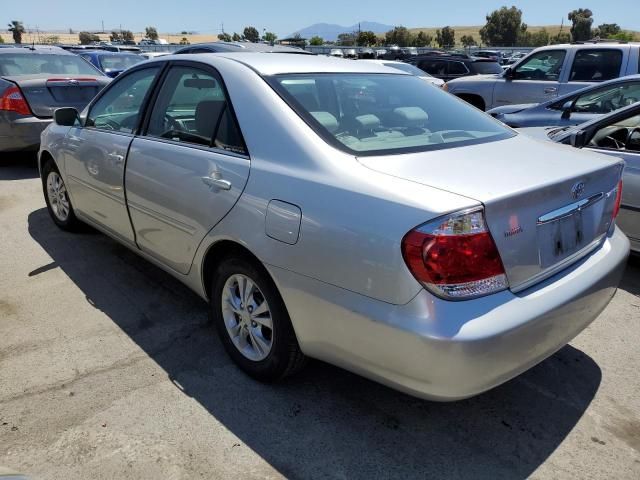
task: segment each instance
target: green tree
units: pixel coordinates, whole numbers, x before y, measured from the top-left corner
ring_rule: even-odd
[[[1,35],[0,37],[0,44],[4,44],[5,42],[3,37]]]
[[[50,45],[55,45],[60,43],[60,37],[56,35],[48,35],[50,36],[45,36],[41,37],[40,42],[41,44]]]
[[[508,8],[504,6],[499,9],[492,12],[486,16],[486,25],[480,29],[480,35],[483,42],[488,45],[497,46],[514,46],[526,31],[526,25],[522,21],[522,11],[514,6]]]
[[[345,46],[351,46],[355,45],[356,41],[356,35],[353,33],[342,33],[338,35],[336,44],[340,45]]]
[[[571,41],[571,37],[570,33],[566,32],[560,32],[551,40],[550,44],[561,44],[570,43]]]
[[[572,26],[570,30],[573,41],[585,41],[590,39],[592,35],[591,28],[593,21],[593,14],[591,10],[579,8],[568,13],[568,19],[572,22]]]
[[[238,33],[234,32],[231,38],[233,40],[231,41],[237,42],[241,40],[242,40],[242,38]]]
[[[127,41],[129,42],[134,41],[134,33],[129,30],[124,30],[122,31],[121,32],[121,36],[123,41]]]
[[[179,43],[181,45],[188,45],[190,44],[189,40],[185,37],[182,37],[182,38]]]
[[[386,44],[391,45],[397,45],[403,47],[407,46],[412,45],[413,36],[406,27],[402,26],[397,26],[392,30],[386,32],[385,37]]]
[[[217,35],[218,40],[226,42],[231,42],[232,40],[231,34],[225,33],[224,32]]]
[[[97,35],[89,32],[84,31],[80,31],[78,35],[80,44],[82,45],[86,45],[91,44],[95,42],[99,42],[101,38]]]
[[[156,27],[150,26],[145,28],[146,38],[150,39],[151,40],[158,40],[159,36]]]
[[[109,36],[111,42],[118,42],[122,41],[122,36],[120,32],[114,30],[114,31],[111,32],[110,37]]]
[[[595,29],[593,33],[595,37],[599,37],[603,39],[613,38],[613,37],[621,32],[620,26],[615,23],[611,24],[601,24]]]
[[[460,40],[463,46],[467,48],[476,45],[476,42],[473,36],[469,35],[463,35]]]
[[[436,30],[436,41],[441,48],[446,48],[455,46],[455,30],[448,26],[446,26],[441,30]]]
[[[360,31],[357,36],[357,45],[362,46],[372,46],[376,44],[378,39],[375,33],[371,31]]]
[[[309,41],[310,45],[315,46],[320,46],[324,44],[324,39],[317,35],[312,37],[311,38]]]
[[[247,26],[249,27],[245,27],[243,31],[243,35],[244,39],[248,40],[249,42],[256,43],[260,40],[260,36],[258,31],[255,27],[251,26]]]
[[[271,44],[273,44],[276,40],[278,38],[276,34],[272,32],[266,32],[263,37],[263,40]]]
[[[635,37],[633,33],[625,31],[620,31],[620,32],[609,37],[608,38],[625,42],[634,41]]]
[[[430,46],[433,41],[433,37],[427,34],[423,31],[419,31],[417,35],[412,35],[412,46],[419,47],[423,47]]]
[[[527,43],[520,43],[521,46],[526,46],[537,47],[549,45],[550,41],[550,36],[548,32],[544,27],[537,32],[528,34]]]
[[[18,44],[22,44],[22,36],[25,32],[25,29],[21,21],[13,20],[8,24],[8,31],[11,32],[14,40],[14,43]]]

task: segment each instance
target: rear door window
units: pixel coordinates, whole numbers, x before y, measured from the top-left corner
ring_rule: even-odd
[[[513,78],[515,80],[558,81],[562,68],[566,54],[566,50],[544,50],[531,55],[523,62],[516,67]]]
[[[419,62],[419,68],[424,71],[434,76],[442,76],[446,75],[447,66],[445,61],[437,60],[424,60]]]
[[[568,81],[581,82],[597,82],[617,78],[620,74],[623,55],[622,51],[618,49],[583,49],[576,52]]]
[[[601,114],[608,113],[633,104],[640,101],[640,81],[636,82],[625,82],[624,84],[604,87],[578,96],[573,107],[573,111],[577,112],[594,113]]]
[[[469,73],[469,71],[466,66],[461,62],[455,61],[451,61],[449,62],[448,63],[448,73],[449,75],[458,76],[465,75]]]
[[[242,154],[246,153],[244,143],[219,77],[213,73],[192,67],[176,66],[169,71],[159,93],[150,117],[147,135],[174,141],[200,145],[208,147],[212,146]]]

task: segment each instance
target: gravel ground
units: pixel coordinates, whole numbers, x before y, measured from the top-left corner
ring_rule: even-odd
[[[447,404],[420,401],[321,362],[313,362],[301,374],[276,386],[265,386],[249,379],[231,364],[207,321],[206,305],[178,282],[103,235],[92,232],[72,235],[59,231],[47,216],[33,159],[7,156],[0,158],[0,466],[40,479],[335,478],[598,478],[639,479],[640,470],[640,261],[630,260],[621,288],[599,319],[568,346],[533,369],[502,386],[470,400]]]

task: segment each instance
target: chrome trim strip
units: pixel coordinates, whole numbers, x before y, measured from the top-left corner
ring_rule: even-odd
[[[590,197],[568,205],[547,213],[538,218],[537,225],[542,225],[556,221],[570,216],[576,212],[588,207],[605,197],[603,192],[590,196]]]

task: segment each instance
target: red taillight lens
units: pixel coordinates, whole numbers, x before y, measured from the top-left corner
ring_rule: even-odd
[[[408,267],[417,280],[434,293],[445,298],[467,298],[481,296],[507,288],[507,281],[503,265],[495,244],[485,225],[482,210],[466,213],[454,214],[423,225],[409,232],[402,241],[402,253]]]
[[[17,86],[11,86],[5,90],[0,99],[0,110],[13,111],[23,115],[31,115],[31,111],[28,104]]]
[[[623,184],[622,180],[620,180],[617,186],[616,191],[616,196],[614,205],[614,209],[612,217],[614,219],[617,217],[620,210],[622,195]]]

